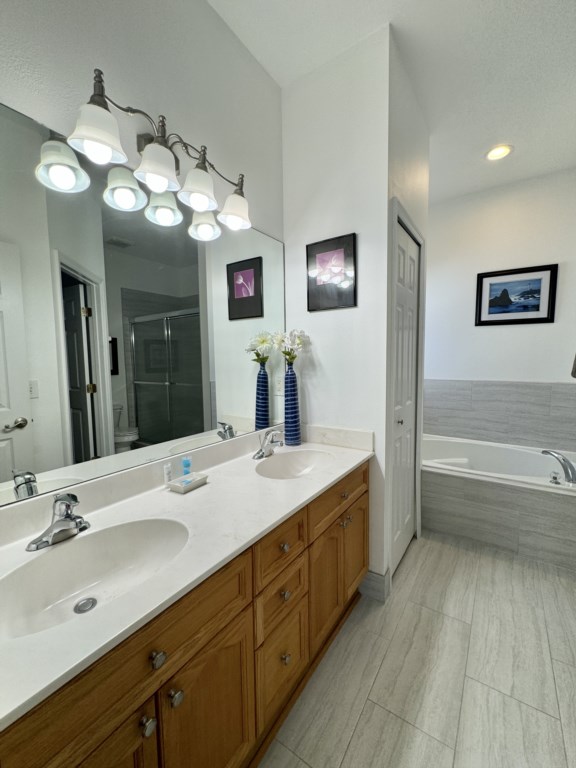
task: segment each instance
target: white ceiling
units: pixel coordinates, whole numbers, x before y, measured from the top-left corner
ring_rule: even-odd
[[[384,25],[391,23],[430,129],[431,169],[431,197],[435,201],[555,171],[576,165],[576,0],[207,0],[271,76],[283,87],[332,59]],[[514,144],[514,154],[499,163],[489,163],[482,157],[492,145],[503,142]]]

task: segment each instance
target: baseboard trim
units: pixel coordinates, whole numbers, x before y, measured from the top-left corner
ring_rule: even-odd
[[[384,603],[389,597],[391,589],[391,582],[390,571],[388,568],[384,575],[369,571],[364,578],[359,588],[361,594]]]

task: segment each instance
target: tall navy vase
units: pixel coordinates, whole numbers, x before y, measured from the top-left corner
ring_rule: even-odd
[[[284,441],[286,445],[296,446],[301,444],[300,417],[299,411],[298,392],[297,378],[291,362],[287,362],[287,369],[285,373],[285,413],[284,436]]]
[[[256,394],[255,421],[255,430],[265,429],[269,427],[269,389],[268,374],[265,367],[265,362],[260,362],[260,367],[257,375]]]

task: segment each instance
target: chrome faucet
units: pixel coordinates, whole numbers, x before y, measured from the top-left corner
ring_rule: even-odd
[[[77,496],[70,493],[58,494],[54,496],[52,523],[40,536],[30,542],[26,547],[26,551],[35,551],[58,543],[90,528],[90,524],[73,511],[79,502]]]
[[[14,493],[16,499],[25,499],[38,494],[38,489],[36,481],[36,477],[31,471],[25,470],[18,470],[14,469],[12,472],[14,483]]]
[[[542,454],[549,455],[558,460],[564,472],[565,480],[567,483],[576,484],[576,468],[572,462],[562,453],[552,450],[545,449],[547,450],[542,450]]]
[[[234,427],[230,424],[225,422],[219,421],[218,424],[223,428],[217,432],[218,436],[223,440],[231,439],[231,438],[235,437]]]
[[[253,455],[253,459],[261,459],[273,455],[274,451],[274,446],[283,446],[283,442],[280,438],[283,434],[282,430],[274,429],[268,429],[260,440],[260,449]]]

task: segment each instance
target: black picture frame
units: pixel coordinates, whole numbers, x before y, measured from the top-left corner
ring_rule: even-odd
[[[252,318],[263,317],[263,262],[262,257],[255,257],[250,259],[227,264],[228,308],[228,316],[230,321]]]
[[[476,307],[475,326],[543,323],[554,323],[558,266],[557,263],[537,266],[481,273],[477,275]]]
[[[356,248],[356,233],[352,233],[306,245],[308,312],[357,307],[357,271]]]

